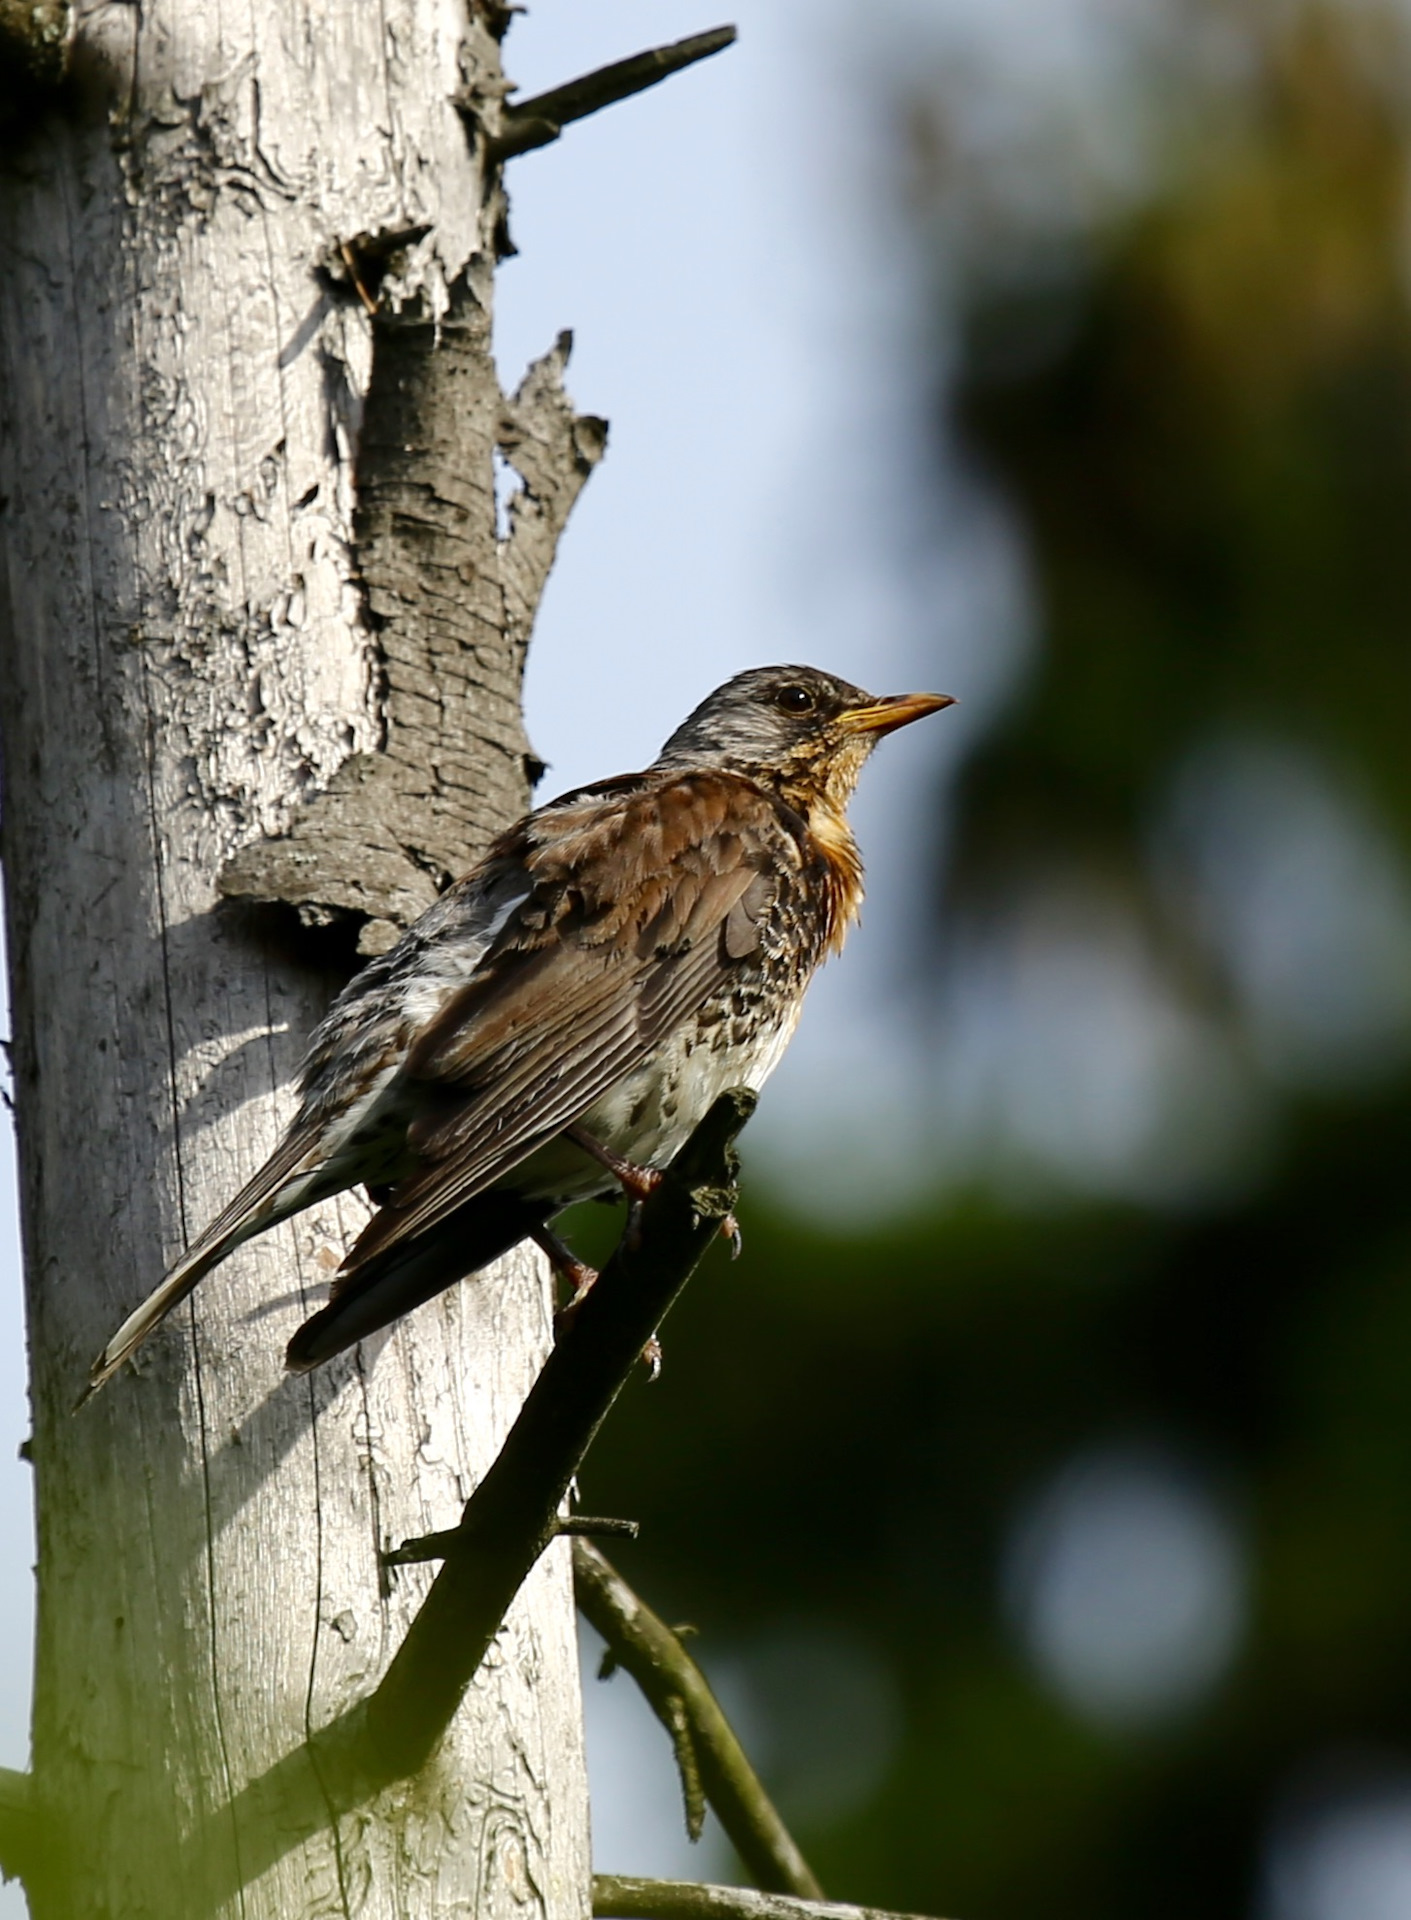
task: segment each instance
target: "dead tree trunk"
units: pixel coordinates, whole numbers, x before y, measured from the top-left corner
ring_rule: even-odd
[[[529,796],[518,683],[534,607],[570,504],[602,447],[602,423],[574,418],[561,390],[562,342],[506,402],[489,357],[492,270],[504,219],[496,168],[504,123],[497,0],[388,0],[378,6],[154,0],[140,8],[10,9],[69,45],[67,94],[7,131],[0,189],[0,725],[39,1527],[39,1612],[33,1781],[50,1837],[29,1885],[36,1915],[531,1915],[578,1920],[589,1902],[586,1802],[567,1543],[556,1544],[531,1576],[442,1748],[414,1782],[280,1838],[242,1833],[237,1796],[371,1687],[430,1579],[424,1568],[379,1581],[379,1547],[453,1522],[549,1344],[549,1293],[533,1260],[445,1296],[385,1342],[305,1380],[283,1375],[282,1348],[360,1218],[351,1200],[307,1216],[237,1254],[92,1406],[70,1416],[89,1358],[172,1256],[263,1159],[289,1110],[290,1074],[347,956],[380,948]],[[498,533],[492,461],[498,445],[525,483]]]

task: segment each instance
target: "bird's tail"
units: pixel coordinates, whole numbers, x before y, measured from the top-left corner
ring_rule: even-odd
[[[76,1405],[76,1411],[112,1377],[170,1312],[191,1293],[200,1280],[258,1228],[237,1228],[213,1240],[208,1236],[187,1252],[168,1272],[141,1304],[129,1315],[91,1365],[88,1382]]]
[[[359,1264],[357,1242],[350,1251],[329,1303],[296,1331],[287,1348],[286,1363],[291,1370],[305,1373],[512,1249],[555,1210],[550,1203],[492,1190],[477,1195],[424,1234],[399,1243]]]
[[[314,1125],[296,1126],[254,1176],[123,1323],[91,1365],[88,1383],[76,1406],[82,1406],[129,1359],[148,1336],[213,1268],[244,1242],[351,1182],[336,1169],[317,1166],[318,1134]]]

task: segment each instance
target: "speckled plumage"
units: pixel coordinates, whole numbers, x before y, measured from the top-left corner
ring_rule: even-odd
[[[744,673],[702,702],[646,771],[569,794],[528,815],[338,997],[314,1035],[300,1075],[301,1106],[277,1151],[127,1320],[92,1367],[90,1390],[102,1384],[207,1272],[243,1241],[331,1194],[365,1183],[382,1204],[344,1260],[330,1303],[294,1336],[288,1363],[313,1366],[507,1250],[569,1202],[612,1189],[613,1178],[563,1131],[576,1125],[618,1155],[653,1168],[666,1164],[719,1093],[731,1085],[761,1086],[789,1041],[812,972],[841,943],[862,899],[862,866],[844,813],[862,765],[879,735],[948,703],[935,695],[880,700],[817,670],[788,666]]]

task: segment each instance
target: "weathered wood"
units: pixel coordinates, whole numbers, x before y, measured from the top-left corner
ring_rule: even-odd
[[[606,442],[605,422],[575,415],[561,385],[571,339],[566,333],[528,373],[513,400],[502,400],[491,359],[488,278],[479,291],[470,278],[454,284],[444,313],[382,314],[374,320],[373,380],[360,435],[356,541],[371,623],[379,639],[385,738],[377,750],[352,753],[281,837],[243,847],[225,864],[219,883],[227,897],[290,902],[316,922],[339,911],[365,917],[358,942],[362,953],[382,952],[528,798],[532,755],[520,715],[520,682],[533,619],[567,515]],[[497,450],[513,462],[524,481],[509,503],[505,538],[486,538],[495,523],[492,459]]]
[[[478,1681],[499,1639],[507,1608],[541,1555],[576,1525],[561,1508],[594,1433],[643,1354],[641,1350],[730,1214],[738,1168],[732,1143],[756,1104],[753,1091],[738,1088],[718,1100],[693,1133],[642,1210],[640,1239],[627,1235],[545,1362],[495,1461],[482,1476],[456,1527],[404,1543],[383,1561],[402,1569],[444,1556],[444,1563],[378,1687],[269,1770],[244,1784],[235,1811],[246,1845],[238,1862],[221,1840],[222,1808],[193,1840],[194,1852],[221,1863],[232,1885],[265,1874],[299,1834],[334,1808],[347,1815],[365,1807],[392,1783],[419,1776],[470,1685]],[[10,1844],[24,1848],[27,1804],[20,1776]]]
[[[74,36],[75,100],[31,129],[0,178],[0,719],[4,740],[4,827],[39,1512],[39,1605],[33,1786],[54,1844],[30,1886],[34,1914],[495,1915],[581,1920],[589,1901],[586,1807],[567,1543],[537,1565],[446,1740],[417,1780],[330,1824],[315,1772],[291,1842],[272,1849],[223,1810],[370,1690],[431,1580],[423,1569],[380,1581],[379,1546],[448,1523],[489,1463],[551,1337],[546,1278],[528,1258],[421,1311],[407,1329],[307,1380],[283,1376],[282,1347],[363,1211],[347,1199],[242,1250],[81,1418],[69,1414],[90,1356],[189,1233],[245,1178],[277,1138],[302,1041],[335,982],[226,891],[395,922],[523,803],[527,790],[517,682],[538,584],[601,434],[560,399],[560,352],[507,404],[488,358],[491,271],[503,206],[452,100],[468,86],[496,111],[500,9],[392,0],[375,9],[275,0],[232,11],[202,0],[85,11]],[[355,509],[355,456],[371,425],[395,442],[399,393],[374,375],[368,262],[376,262],[377,354],[394,339],[426,390],[458,396],[416,424],[412,515],[385,460]],[[492,448],[541,431],[549,470],[520,510],[537,527],[522,547],[496,536]],[[323,870],[363,892],[236,884],[292,826]],[[307,824],[345,791],[376,796],[322,839]]]

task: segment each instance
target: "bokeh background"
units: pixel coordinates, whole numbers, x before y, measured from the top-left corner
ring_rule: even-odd
[[[628,1392],[584,1474],[586,1504],[643,1522],[618,1564],[660,1610],[701,1630],[695,1645],[832,1895],[969,1920],[1404,1920],[1411,1908],[1411,13],[1391,0],[739,0],[740,46],[515,164],[498,342],[506,378],[572,323],[575,399],[613,420],[610,454],[577,509],[530,659],[529,724],[554,789],[642,762],[700,694],[742,665],[808,659],[885,691],[930,685],[963,704],[882,747],[855,811],[872,878],[866,924],[822,983],[746,1143],[745,1255],[711,1260],[666,1328],[663,1380]],[[685,1842],[666,1739],[621,1677],[598,1686],[585,1638],[599,1868],[731,1878],[719,1831]],[[508,67],[530,92],[626,51],[715,23],[696,0],[539,0],[510,38]],[[28,1542],[24,1468],[0,1465],[0,1762],[23,1765]],[[17,1275],[7,1254],[0,1453],[24,1432]]]

